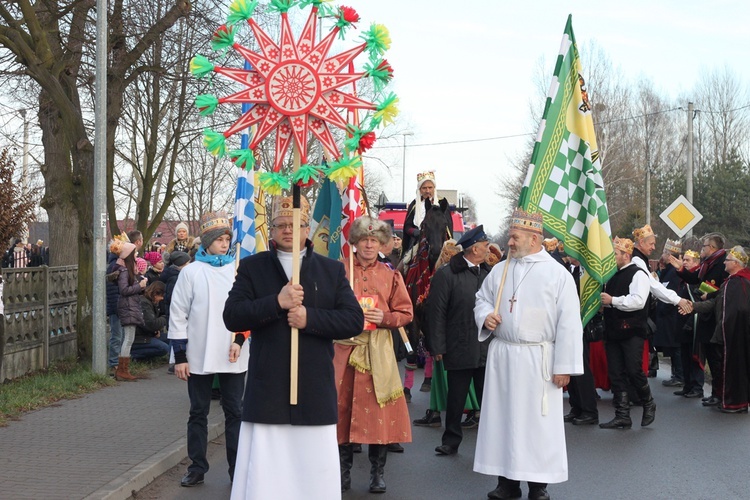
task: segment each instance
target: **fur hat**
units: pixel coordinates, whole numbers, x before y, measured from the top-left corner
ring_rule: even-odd
[[[499,246],[495,243],[490,243],[489,247],[489,251],[487,257],[485,261],[489,266],[493,266],[499,262],[502,258],[502,251]]]
[[[392,238],[392,234],[390,226],[383,221],[367,216],[362,216],[354,221],[351,227],[348,240],[350,244],[355,245],[364,238],[370,237],[374,237],[383,245],[387,244]]]
[[[232,228],[227,213],[222,210],[217,212],[210,212],[202,215],[200,219],[200,230],[201,228],[200,242],[203,247],[208,249],[215,240],[224,235],[232,236]]]
[[[180,251],[175,251],[170,254],[170,264],[180,267],[190,262],[190,257],[187,253]]]
[[[120,259],[123,259],[127,258],[130,254],[134,252],[136,248],[135,244],[128,242],[123,242],[118,255]]]
[[[455,239],[449,239],[444,242],[441,251],[440,255],[435,264],[435,269],[437,269],[444,264],[448,263],[452,257],[456,255],[462,251],[460,245],[459,247]]]

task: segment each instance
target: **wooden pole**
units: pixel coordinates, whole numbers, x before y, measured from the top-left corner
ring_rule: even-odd
[[[494,314],[498,314],[500,303],[502,297],[502,293],[504,288],[504,284],[506,280],[508,270],[510,262],[510,259],[506,259],[500,285],[498,290],[494,308]]]
[[[412,348],[407,335],[403,326],[398,328],[402,340],[406,348],[407,352],[410,356],[414,352]]]
[[[295,183],[292,190],[293,206],[293,241],[292,264],[292,284],[299,284],[300,280],[300,262],[301,230],[300,226],[301,222],[301,215],[300,211],[301,199],[300,187]],[[291,328],[291,335],[290,383],[290,405],[296,405],[298,401],[298,382],[299,332],[297,328]],[[300,168],[300,155],[296,144],[293,153],[293,159],[294,163],[293,167],[295,172]]]

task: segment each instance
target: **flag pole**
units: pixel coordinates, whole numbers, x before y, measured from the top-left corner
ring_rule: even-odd
[[[494,308],[494,314],[498,314],[500,303],[502,297],[502,293],[504,288],[504,284],[506,280],[508,270],[510,261],[510,259],[506,259],[500,285],[498,290]]]
[[[300,275],[301,215],[300,211],[301,201],[301,197],[300,186],[295,183],[292,188],[293,216],[293,240],[292,263],[292,284],[299,284],[300,279]],[[298,399],[298,384],[299,330],[292,326],[291,333],[290,385],[290,405],[297,405]],[[293,153],[293,170],[298,172],[300,165],[300,153],[298,147],[295,142]]]

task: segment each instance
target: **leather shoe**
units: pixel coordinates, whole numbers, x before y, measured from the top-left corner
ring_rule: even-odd
[[[748,407],[738,408],[726,408],[722,406],[718,406],[720,407],[716,407],[723,413],[748,413]]]
[[[398,453],[402,453],[404,452],[404,448],[398,443],[390,443],[388,444],[387,445],[387,451],[390,452]]]
[[[707,407],[711,406],[715,406],[719,405],[721,401],[718,397],[712,397],[708,400],[703,402],[702,405]]]
[[[702,398],[703,396],[703,391],[695,390],[691,390],[691,391],[685,394],[684,393],[684,397],[689,398],[698,398],[698,397]]]
[[[574,413],[572,411],[564,415],[564,422],[567,423],[573,422],[574,419],[579,417],[579,415]]]
[[[662,381],[662,385],[666,387],[680,387],[684,386],[684,382],[680,380],[675,378],[670,378],[670,379]]]
[[[573,425],[591,425],[598,424],[599,420],[597,416],[589,415],[584,415],[575,418],[571,421]]]
[[[502,500],[513,499],[522,497],[522,492],[519,486],[515,486],[504,484],[498,484],[498,487],[494,490],[488,493],[487,495],[489,499],[498,500]]]
[[[680,396],[684,396],[690,392],[690,390],[686,390],[684,387],[683,389],[676,391],[673,392],[674,395]]]
[[[193,471],[188,471],[182,479],[181,484],[182,487],[191,487],[200,484],[204,483],[204,474]]]
[[[440,445],[435,448],[435,451],[437,455],[453,455],[457,453],[457,448],[452,447],[447,445]]]
[[[528,498],[531,500],[550,500],[550,496],[546,488],[542,487],[543,488],[538,488],[529,491]]]

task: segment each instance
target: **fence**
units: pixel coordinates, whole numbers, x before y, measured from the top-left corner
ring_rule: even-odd
[[[48,367],[51,361],[76,355],[76,334],[77,266],[49,267],[38,267],[3,270],[5,311],[3,316],[5,345],[0,381],[16,378],[33,371]]]

